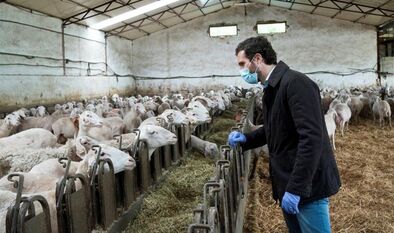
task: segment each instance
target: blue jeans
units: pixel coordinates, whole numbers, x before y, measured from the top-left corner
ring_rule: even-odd
[[[288,214],[283,211],[283,213],[289,232],[290,233],[331,233],[329,210],[329,201],[327,197],[322,199],[307,203],[299,206],[299,213],[295,215]]]

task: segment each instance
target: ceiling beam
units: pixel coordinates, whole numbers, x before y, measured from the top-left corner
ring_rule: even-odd
[[[327,2],[329,0],[321,0],[320,2],[314,5],[313,3],[309,1],[314,7],[314,9],[309,13],[313,14],[317,8],[318,8],[320,4]],[[294,2],[293,5],[295,2],[294,0]]]
[[[72,3],[85,8],[89,10],[91,10],[97,13],[101,13],[99,14],[107,17],[110,18],[112,17],[104,12],[109,12],[107,11],[110,5],[109,4],[103,12],[101,12],[96,8],[96,9],[88,9],[90,8],[84,5],[74,1],[75,0],[65,0]],[[150,33],[142,29],[138,28],[133,25],[127,23],[121,22],[123,25],[121,30],[125,30],[128,26],[138,30],[146,35],[149,35]],[[87,14],[86,12],[85,15]],[[67,24],[62,24],[65,25]]]
[[[163,15],[166,12],[170,10],[173,10],[175,8],[181,7],[185,5],[192,4],[190,3],[196,0],[193,0],[185,3],[183,3],[181,4],[171,8],[172,7],[168,7],[168,9],[164,9],[161,11],[157,13],[150,15],[148,16],[150,17],[154,17],[161,14]],[[145,18],[139,19],[135,21],[128,23],[130,24],[134,24],[141,21],[145,21],[147,18],[146,16]],[[111,29],[111,31],[115,31],[122,27],[121,25],[120,27],[118,27]]]
[[[206,1],[205,3],[202,7],[198,5],[199,4],[195,2],[199,0],[194,0],[196,1],[191,2],[191,4],[196,6],[196,8],[197,6],[199,10],[205,17],[206,13],[201,9],[205,7],[209,0]]]
[[[383,13],[384,16],[389,16],[381,10],[381,6],[382,7],[392,1],[393,0],[389,0],[381,4],[377,7],[373,8],[370,10],[365,12],[365,14],[364,14],[352,22],[357,22],[361,19],[366,17],[368,14],[368,13],[372,12],[376,10],[378,10]]]
[[[372,11],[364,11],[360,8],[362,7],[378,9],[380,9],[379,7],[375,7],[369,6],[362,4],[352,2],[352,6],[355,6],[358,10],[359,11],[348,9],[351,7],[340,7],[338,3],[348,4],[350,3],[342,0],[322,0],[316,4],[309,0],[307,1],[309,2],[300,2],[296,0],[294,0],[294,4],[306,6],[314,6],[314,9],[309,13],[313,14],[317,8],[319,8],[337,10],[356,13],[360,13],[370,15],[381,16],[386,17],[393,18],[394,14],[389,16],[382,14],[373,13],[373,9]],[[320,4],[327,2],[330,1],[334,3],[335,7],[329,6],[324,6]],[[390,13],[394,13],[394,8],[393,10],[385,9],[381,9],[383,10]],[[275,0],[273,1],[288,2],[287,0],[286,0]]]
[[[289,10],[292,10],[292,8],[295,2],[295,0],[292,0],[291,3],[291,7],[290,5]]]
[[[331,18],[335,18],[337,16],[342,13],[343,10],[347,10],[346,9],[351,7],[352,6],[354,5],[352,4],[355,0],[350,1],[352,2],[348,2],[350,3],[343,8],[337,12],[337,13],[332,16],[331,17]]]
[[[148,21],[149,20],[156,23],[165,28],[167,28],[169,27],[165,25],[159,21],[150,16],[146,14],[142,14],[147,17],[148,17]],[[127,5],[132,9],[136,9],[133,5],[133,3],[127,3],[122,0],[118,0],[120,1],[118,3],[120,4]]]
[[[187,22],[188,22],[197,18],[204,16],[205,15],[200,15],[198,16],[197,16],[193,18],[187,20]],[[223,9],[221,9],[211,12],[207,13],[209,14],[212,14],[217,12]],[[129,40],[134,40],[142,37],[144,36],[139,36],[132,39],[130,37]],[[161,31],[166,29],[158,29],[160,30],[156,30],[155,33]],[[216,6],[220,4],[221,3],[217,3],[212,5],[210,6]],[[192,11],[195,12],[200,11],[198,10],[194,10],[196,11]],[[225,9],[226,9],[230,7],[225,7]],[[143,26],[149,25],[150,24],[147,24]],[[195,5],[191,3],[189,3],[192,5]],[[174,15],[173,17],[175,17]],[[119,36],[118,34],[117,36]]]
[[[168,11],[174,14],[184,22],[186,22],[186,20],[179,14],[173,9],[167,6]]]
[[[91,8],[85,7],[86,10],[64,19],[63,21],[64,25],[68,25],[74,23],[78,23],[81,21],[106,13],[119,9],[123,8],[131,4],[135,4],[135,3],[143,1],[144,0],[136,0],[134,1],[128,0],[125,5],[119,4],[118,0],[112,0],[105,3],[96,6]],[[115,7],[110,8],[114,3],[120,5]],[[98,10],[101,8],[106,8],[103,10]],[[93,12],[97,12],[92,14],[89,14]]]

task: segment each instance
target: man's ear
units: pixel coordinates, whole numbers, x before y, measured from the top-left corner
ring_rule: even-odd
[[[256,53],[255,58],[257,62],[258,60],[259,64],[260,62],[265,64],[265,63],[264,59],[260,53]]]

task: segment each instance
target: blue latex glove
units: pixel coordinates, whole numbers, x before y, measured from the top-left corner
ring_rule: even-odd
[[[281,206],[286,213],[291,214],[298,214],[299,212],[298,205],[300,200],[300,196],[292,194],[288,192],[285,192],[285,193],[282,200]]]
[[[234,131],[230,133],[228,137],[228,143],[231,147],[235,148],[238,143],[244,143],[246,142],[246,138],[245,135],[237,131]]]

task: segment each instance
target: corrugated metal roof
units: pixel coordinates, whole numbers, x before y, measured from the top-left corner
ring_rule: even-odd
[[[263,4],[269,6],[274,6],[299,11],[355,22],[377,26],[394,20],[394,0],[252,0],[233,1],[221,0],[211,0],[200,2],[200,0],[182,0],[175,3],[140,16],[104,29],[109,35],[118,35],[130,39],[136,39],[190,20],[230,7],[235,4]],[[155,1],[156,0],[49,0],[6,0],[8,3],[44,13],[58,18],[63,19],[65,25],[76,23],[86,25],[90,25],[139,7]]]

